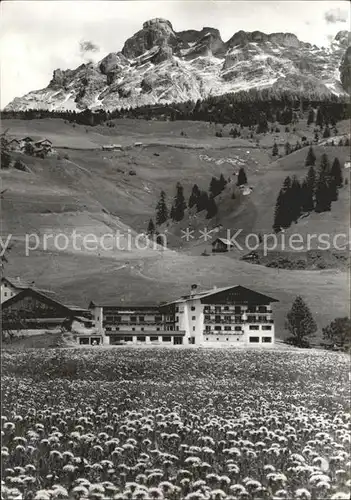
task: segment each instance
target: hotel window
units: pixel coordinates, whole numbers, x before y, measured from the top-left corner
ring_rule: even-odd
[[[141,327],[141,331],[144,331],[144,327]]]
[[[121,316],[117,316],[116,315],[115,320],[117,323],[122,321],[122,317]],[[98,319],[99,321],[99,318]]]
[[[264,316],[258,316],[258,321],[261,322],[265,322],[266,321],[266,317]]]
[[[5,291],[4,296],[7,297],[7,292],[6,293]]]
[[[272,342],[272,338],[271,337],[267,337],[265,336],[263,337],[262,338],[262,342],[265,343],[270,343]]]
[[[204,312],[209,312],[210,311],[210,307],[208,306],[204,306]]]
[[[226,341],[229,341],[229,338],[226,338]]]
[[[146,337],[144,336],[137,336],[137,341],[144,342],[146,341]]]
[[[125,338],[124,336],[124,341],[127,342],[131,342],[133,341],[133,337],[131,336],[126,336]]]
[[[161,329],[158,327],[157,326],[156,331],[159,331]]]
[[[220,322],[221,320],[221,316],[219,315],[215,315],[215,322]]]
[[[155,316],[155,322],[157,323],[162,321],[162,316]]]
[[[265,306],[259,306],[258,308],[258,312],[261,313],[266,313],[267,311],[267,307]]]
[[[196,320],[196,316],[192,316],[192,319],[193,321]]]
[[[196,308],[193,306],[191,307],[191,311],[195,311]]]
[[[217,331],[221,331],[221,326],[219,325],[215,325],[214,329]]]
[[[131,322],[136,322],[137,318],[136,316],[131,316],[130,319]]]
[[[106,332],[110,332],[111,331],[111,327],[106,327]]]
[[[194,325],[192,329],[193,329],[193,330],[194,332],[196,328],[195,327]]]
[[[150,336],[150,341],[158,341],[158,337],[156,336]]]
[[[179,307],[175,307],[175,312],[179,312]]]
[[[139,316],[139,320],[140,322],[144,322],[145,318],[144,320],[144,316]]]
[[[235,309],[235,314],[240,314],[241,312],[241,306],[235,306],[234,311]]]
[[[250,325],[249,328],[251,330],[259,330],[259,326],[257,325]]]
[[[121,329],[119,327],[115,327],[115,330],[118,331]]]
[[[241,326],[235,326],[235,331],[241,331],[242,330]]]
[[[206,325],[205,327],[205,331],[211,331],[211,326],[210,325]]]
[[[259,343],[259,337],[249,337],[249,342],[252,343]]]
[[[218,338],[215,340],[219,341],[219,338]]]
[[[269,325],[263,325],[262,328],[262,330],[270,330],[273,328]]]
[[[210,339],[206,338],[206,342],[207,341]]]
[[[227,306],[225,306],[224,309],[224,311],[229,311],[229,307]]]
[[[231,327],[229,326],[224,326],[224,330],[227,331],[231,331]]]
[[[132,327],[132,331],[135,331],[135,327]]]
[[[224,318],[225,321],[230,322],[231,320],[231,316],[229,315],[225,315]]]
[[[251,322],[256,322],[256,316],[248,315],[247,321],[250,323]]]
[[[215,306],[215,311],[216,313],[221,312],[221,306]]]
[[[164,336],[162,340],[164,341],[162,342],[171,342],[172,337],[168,336]]]

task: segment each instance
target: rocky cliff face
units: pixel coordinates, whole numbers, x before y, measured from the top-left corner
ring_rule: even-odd
[[[47,87],[13,100],[5,109],[14,110],[36,108],[81,110],[87,108],[111,108],[202,99],[209,96],[257,88],[269,87],[307,93],[314,92],[321,96],[350,94],[351,71],[350,60],[350,33],[346,31],[339,32],[328,48],[321,48],[302,42],[292,33],[280,33],[266,34],[259,31],[250,32],[238,31],[225,44],[216,28],[204,27],[201,31],[191,30],[176,32],[168,20],[157,18],[144,23],[142,29],[126,41],[121,52],[110,53],[96,64],[84,64],[73,70],[55,70],[52,79]]]

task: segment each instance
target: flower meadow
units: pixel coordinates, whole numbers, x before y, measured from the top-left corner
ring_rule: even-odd
[[[320,351],[270,351],[210,349],[134,348],[123,347],[114,349],[101,348],[4,351],[2,355],[3,392],[2,433],[2,499],[7,500],[95,499],[138,500],[167,500],[346,499],[350,498],[350,433],[349,382],[350,360],[346,355]]]

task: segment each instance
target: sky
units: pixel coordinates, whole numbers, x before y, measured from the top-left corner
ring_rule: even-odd
[[[322,1],[315,0],[291,1],[286,0],[274,1],[221,1],[217,0],[151,1],[88,1],[84,0],[38,1],[13,1],[1,1],[0,36],[1,89],[1,109],[16,96],[22,96],[30,91],[46,87],[50,80],[54,69],[72,69],[89,60],[98,61],[110,52],[117,52],[122,49],[125,40],[141,29],[144,21],[157,17],[167,18],[171,22],[175,31],[190,29],[200,29],[205,26],[218,28],[225,42],[237,31],[291,32],[297,35],[300,40],[321,46],[326,46],[338,31],[350,29],[350,11],[349,2],[336,0]]]

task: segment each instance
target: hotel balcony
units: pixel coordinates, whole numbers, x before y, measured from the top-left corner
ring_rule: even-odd
[[[213,318],[208,319],[204,318],[204,324],[218,324],[223,325],[244,324],[263,324],[267,323],[272,324],[274,323],[274,320],[270,318],[261,318],[261,319],[257,317],[253,319],[248,318],[248,319],[244,321],[241,316],[237,316],[233,318],[235,319],[228,320],[220,319],[220,320]]]
[[[247,314],[270,314],[273,312],[271,308],[267,307],[263,310],[259,308],[263,306],[251,307],[246,308],[244,305],[239,311],[238,308],[240,306],[221,306],[220,310],[216,309],[220,306],[205,306],[203,310],[204,314],[234,314],[232,313],[239,314],[243,314],[244,312]],[[224,307],[229,307],[225,310]]]
[[[203,335],[234,335],[239,336],[244,334],[244,332],[242,331],[237,331],[231,330],[227,331],[223,330],[218,331],[216,330],[203,330]]]
[[[149,320],[140,321],[138,320],[129,321],[131,320],[117,321],[104,319],[103,324],[104,328],[106,326],[116,326],[120,327],[127,326],[147,326],[149,325],[158,326],[162,327],[165,323],[165,321],[155,322],[157,321]]]
[[[161,337],[166,336],[185,336],[185,330],[168,331],[162,330],[158,331],[150,330],[138,331],[122,330],[117,331],[106,331],[106,336],[114,337],[135,336],[157,336]]]

